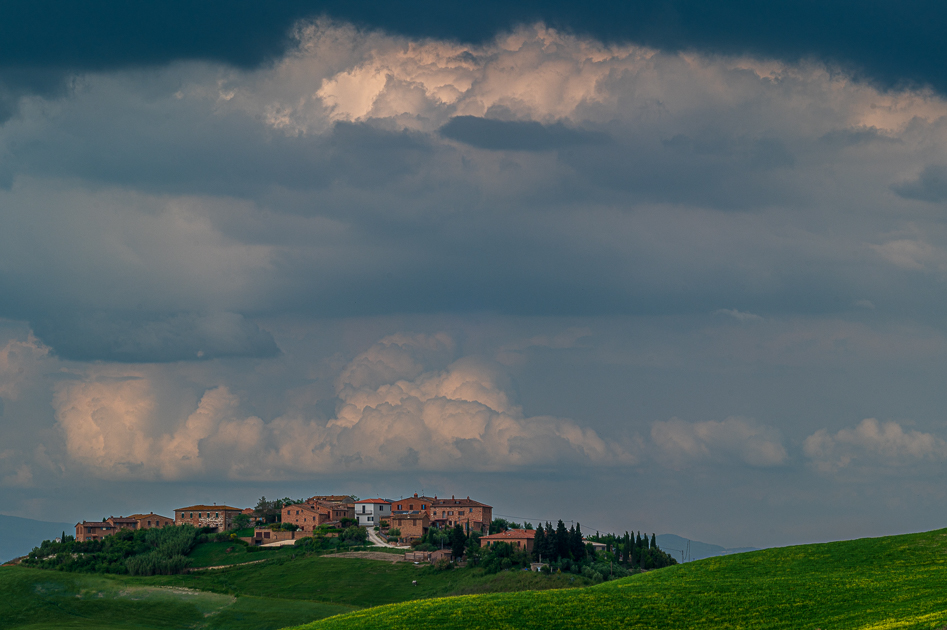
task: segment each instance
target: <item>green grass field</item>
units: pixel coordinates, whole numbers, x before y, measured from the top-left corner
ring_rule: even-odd
[[[198,547],[193,554],[205,566],[221,565],[220,557],[233,561],[267,560],[259,563],[173,576],[132,577],[74,573],[6,566],[0,568],[0,628],[65,628],[142,629],[193,628],[273,629],[300,624],[370,606],[462,593],[518,590],[524,588],[559,588],[586,585],[587,581],[566,576],[547,577],[520,572],[485,575],[480,571],[437,571],[428,566],[360,559],[297,555],[292,559],[292,547],[266,552],[230,551],[230,543],[209,543]]]
[[[746,629],[827,630],[939,629],[947,625],[947,529],[928,533],[774,549],[704,560],[660,570],[583,589],[478,595],[410,602],[363,610],[302,626],[307,630],[346,630],[381,625],[387,630],[431,628],[473,630],[575,628],[674,630]]]

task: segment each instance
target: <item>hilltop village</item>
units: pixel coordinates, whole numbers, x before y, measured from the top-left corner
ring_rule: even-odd
[[[173,529],[200,533],[200,538],[188,538],[191,548],[201,540],[238,542],[254,550],[290,546],[305,552],[321,552],[354,548],[386,548],[389,553],[403,553],[406,561],[437,563],[482,563],[497,570],[518,567],[537,571],[574,564],[588,567],[608,556],[611,575],[623,565],[631,570],[657,568],[676,562],[656,546],[655,538],[632,534],[583,536],[579,522],[567,528],[562,520],[547,524],[516,523],[494,517],[492,506],[471,498],[414,495],[396,500],[381,498],[362,499],[348,495],[320,495],[295,500],[287,498],[269,501],[263,496],[255,507],[240,508],[218,503],[192,505],[175,509],[173,518],[150,512],[76,523],[75,536],[55,541],[56,545],[70,545],[70,553],[112,554],[115,570],[122,571],[119,555],[127,559],[126,566],[132,573],[136,563],[124,552],[117,554],[117,546],[109,540],[153,540],[150,548],[162,547],[159,538],[171,536]],[[153,558],[148,572],[174,572],[188,565],[182,554],[169,552],[158,559]],[[44,565],[63,550],[45,544],[29,556],[28,563]],[[56,566],[73,563],[59,559]]]
[[[444,530],[460,526],[467,535],[473,532],[483,535],[489,534],[492,519],[492,506],[470,499],[428,497],[415,494],[410,498],[395,501],[381,498],[361,499],[347,495],[318,495],[302,500],[283,499],[270,502],[264,498],[253,508],[239,508],[221,504],[200,504],[175,509],[173,518],[151,513],[107,518],[101,521],[83,521],[76,524],[75,539],[81,542],[100,539],[123,530],[139,530],[171,526],[187,525],[219,533],[253,527],[255,532],[248,542],[258,545],[276,544],[311,535],[320,528],[343,528],[354,526],[375,530],[384,543],[392,542],[406,545],[423,538],[431,528]]]

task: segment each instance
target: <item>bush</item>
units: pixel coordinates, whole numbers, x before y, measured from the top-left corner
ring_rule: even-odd
[[[71,538],[59,543],[45,541],[24,560],[25,566],[75,572],[113,573],[139,575],[171,574],[181,572],[189,562],[186,557],[203,536],[198,529],[187,525],[178,527],[167,527],[133,531],[123,530],[99,540],[78,542]]]
[[[389,528],[387,535],[389,539],[393,538],[397,539],[400,538],[401,533],[399,528],[391,528],[390,530]]]
[[[340,538],[344,541],[351,544],[363,544],[367,541],[368,535],[366,530],[357,526],[350,526],[341,533]]]
[[[439,558],[434,564],[434,569],[438,571],[442,571],[449,570],[453,568],[453,564],[449,559],[445,558]]]

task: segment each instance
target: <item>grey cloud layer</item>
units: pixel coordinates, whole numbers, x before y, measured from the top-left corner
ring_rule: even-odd
[[[944,396],[947,233],[942,222],[947,103],[929,90],[881,90],[820,64],[661,52],[641,46],[610,44],[533,25],[477,45],[398,37],[330,22],[300,23],[288,54],[249,70],[200,61],[74,76],[68,91],[25,96],[0,130],[0,329],[17,328],[0,345],[0,394],[5,446],[0,447],[0,485],[23,496],[79,478],[157,480],[240,479],[243,484],[385,470],[421,474],[589,475],[587,482],[653,488],[630,506],[688,504],[719,493],[743,508],[730,519],[747,530],[766,509],[801,521],[850,499],[861,515],[876,507],[871,480],[896,496],[899,478],[933,480],[944,461]],[[946,505],[928,488],[923,505]]]
[[[297,27],[297,47],[269,66],[251,72],[200,63],[77,77],[70,95],[57,99],[29,98],[0,132],[6,207],[18,227],[8,232],[0,314],[34,321],[48,342],[75,357],[141,360],[178,360],[216,342],[201,338],[176,351],[179,322],[195,316],[211,321],[292,311],[337,316],[406,312],[477,311],[572,314],[711,311],[734,306],[752,311],[837,312],[860,300],[897,305],[921,318],[944,301],[925,289],[940,280],[947,235],[926,223],[928,203],[938,203],[947,105],[924,91],[881,92],[814,64],[791,65],[750,59],[666,54],[642,47],[607,45],[534,26],[474,47],[436,41],[417,42],[319,21]],[[248,328],[218,353],[258,355],[273,351]],[[102,272],[56,274],[48,291],[36,289],[41,268]],[[135,350],[116,350],[104,331],[117,329]],[[67,340],[81,331],[91,336],[82,349]],[[39,319],[51,311],[81,314]],[[83,324],[113,318],[113,326]]]

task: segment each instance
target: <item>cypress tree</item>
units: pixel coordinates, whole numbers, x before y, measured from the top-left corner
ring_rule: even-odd
[[[534,534],[533,557],[536,561],[540,559],[545,548],[545,533],[541,522],[537,527]]]
[[[653,532],[651,539],[650,548],[653,550],[657,550],[658,548],[656,541],[656,537],[654,533]]]
[[[582,535],[580,523],[577,522],[572,536],[572,548],[573,558],[576,560],[582,560],[586,555],[586,550]]]
[[[555,540],[556,546],[556,553],[559,558],[569,557],[570,553],[570,539],[569,534],[564,525],[563,521],[560,519],[557,523]]]

